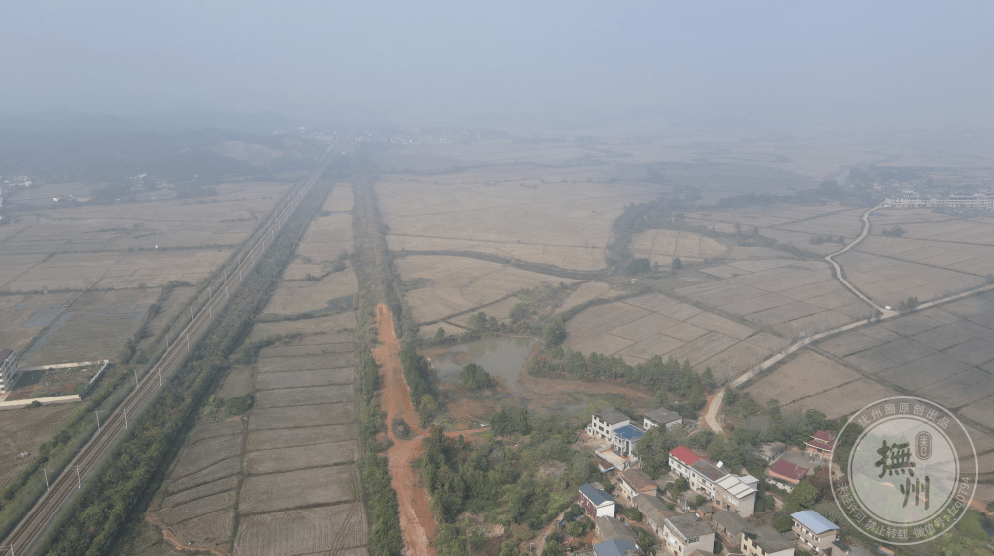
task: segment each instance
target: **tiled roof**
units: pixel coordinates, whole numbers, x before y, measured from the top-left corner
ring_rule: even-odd
[[[610,539],[597,544],[593,546],[594,553],[598,556],[625,556],[628,554],[637,553],[637,549],[636,545],[628,541],[619,539]]]
[[[702,475],[711,481],[716,482],[728,474],[729,473],[708,460],[701,458],[691,466]]]
[[[688,466],[692,465],[702,458],[697,455],[688,448],[680,446],[671,450],[670,455]]]
[[[752,532],[744,532],[744,534],[752,538],[754,543],[761,548],[767,553],[773,553],[790,548],[794,547],[794,543],[785,538],[771,526],[765,525],[754,528],[756,529]]]
[[[742,517],[736,512],[726,510],[722,510],[714,513],[712,520],[723,528],[729,535],[734,536],[744,531],[751,530],[751,525]]]
[[[787,461],[780,459],[769,466],[769,471],[777,474],[786,477],[799,481],[805,477],[809,470],[807,468],[801,467]]]
[[[595,506],[598,507],[606,503],[613,503],[614,499],[610,494],[603,490],[599,490],[589,483],[579,487],[579,492]]]
[[[686,513],[667,518],[664,522],[664,526],[681,536],[686,540],[695,537],[703,536],[714,532],[709,524],[699,519],[695,514],[690,513]]]
[[[612,408],[608,408],[593,414],[610,426],[617,424],[626,420],[631,420],[628,416]]]
[[[757,491],[757,490],[737,476],[730,474],[716,481],[716,484],[726,490],[731,495],[741,499]]]
[[[662,407],[646,412],[643,416],[650,420],[660,424],[667,424],[675,421],[682,420],[681,416],[677,413]]]
[[[652,487],[656,488],[655,484],[652,480],[650,476],[640,469],[630,469],[622,472],[622,479],[630,485],[636,490],[640,490],[651,485]]]
[[[797,521],[802,525],[813,532],[814,534],[819,535],[825,532],[838,529],[840,528],[817,512],[810,510],[792,513],[791,517]]]
[[[811,439],[805,442],[806,445],[823,450],[833,450],[835,442],[835,437],[830,433],[822,430],[818,430],[812,435]]]

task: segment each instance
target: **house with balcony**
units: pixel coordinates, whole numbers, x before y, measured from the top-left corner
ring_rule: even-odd
[[[798,534],[799,541],[805,545],[805,549],[815,554],[821,554],[832,553],[833,543],[838,539],[839,527],[815,511],[807,510],[791,514],[793,521],[792,530]]]

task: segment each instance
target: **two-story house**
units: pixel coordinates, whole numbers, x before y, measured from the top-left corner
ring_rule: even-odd
[[[17,356],[11,349],[4,349],[0,351],[0,392],[8,392],[13,386],[13,376],[17,366]]]
[[[579,486],[577,502],[585,512],[595,517],[609,516],[612,517],[615,515],[615,501],[612,495],[604,490],[600,485],[589,483]]]
[[[656,497],[658,492],[658,488],[656,484],[649,475],[640,469],[629,469],[621,473],[620,478],[620,485],[623,493],[628,499],[633,501],[637,496],[642,495]]]
[[[743,531],[740,547],[740,552],[746,556],[793,556],[795,552],[795,543],[787,539],[772,527],[768,525],[755,527],[750,531]]]
[[[708,553],[713,553],[715,533],[709,524],[699,519],[696,515],[690,513],[677,515],[663,520],[663,545],[676,556],[687,556],[694,551],[699,549]]]
[[[718,510],[733,510],[743,517],[747,517],[753,514],[758,490],[758,479],[749,475],[738,476],[729,474],[716,481],[715,486],[714,504]]]
[[[811,439],[805,442],[805,450],[807,454],[829,460],[836,443],[836,438],[832,433],[822,430],[817,430],[811,437]]]
[[[655,427],[660,426],[666,429],[671,429],[682,425],[683,421],[682,417],[677,413],[662,407],[646,412],[643,417],[643,429],[647,431]]]
[[[790,493],[799,483],[805,477],[809,470],[784,460],[780,459],[769,466],[766,472],[768,483],[772,484]]]
[[[631,424],[630,418],[626,415],[612,408],[608,408],[592,414],[591,422],[586,428],[587,433],[596,438],[601,438],[612,439],[615,429]]]
[[[807,550],[816,554],[831,552],[832,546],[838,537],[839,527],[815,511],[809,510],[791,514],[793,521],[792,530],[798,534],[800,542],[805,544]]]

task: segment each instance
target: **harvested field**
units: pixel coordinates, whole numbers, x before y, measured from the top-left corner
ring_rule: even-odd
[[[237,487],[239,478],[235,476],[231,476],[182,491],[178,494],[165,498],[162,502],[162,507],[167,509],[191,502],[198,499],[207,497],[233,490]]]
[[[252,431],[247,437],[246,450],[251,452],[266,449],[276,449],[297,446],[304,446],[329,442],[337,442],[354,439],[356,435],[354,425],[339,425],[304,427],[300,428]]]
[[[216,463],[239,454],[241,450],[241,435],[229,435],[208,438],[195,443],[184,450],[178,458],[173,468],[173,476],[178,478],[207,468]]]
[[[312,444],[259,451],[251,451],[246,454],[244,463],[246,472],[250,474],[260,474],[282,472],[355,462],[359,458],[358,443],[352,440],[348,441]]]
[[[79,407],[74,405],[49,405],[36,408],[13,409],[0,412],[0,489],[6,486],[36,455],[41,444],[47,441],[52,433],[67,420]],[[31,456],[22,458],[19,453],[28,452]]]
[[[576,290],[567,297],[563,302],[559,310],[564,311],[581,304],[596,299],[617,297],[625,292],[613,290],[611,285],[603,282],[584,282],[578,286]]]
[[[354,343],[329,343],[322,340],[324,335],[308,337],[313,341],[311,343],[296,345],[278,345],[269,347],[265,349],[265,357],[290,357],[323,354],[326,353],[351,353],[354,348]],[[322,343],[314,343],[320,341]]]
[[[405,298],[418,322],[427,322],[440,319],[459,312],[490,304],[522,288],[529,288],[545,282],[573,282],[494,263],[461,257],[433,256],[410,256],[395,260],[394,264],[403,281],[426,280],[429,284],[405,292]]]
[[[202,421],[195,427],[190,436],[191,442],[196,442],[208,438],[239,434],[243,432],[245,426],[237,419],[230,419],[214,423],[207,421]]]
[[[31,340],[60,315],[64,305],[71,303],[77,295],[61,293],[63,294],[12,295],[0,296],[0,344],[19,353]]]
[[[330,369],[299,371],[291,371],[260,374],[256,380],[256,385],[259,390],[271,390],[279,388],[301,388],[332,385],[349,385],[353,382],[355,372],[353,368],[341,368],[337,369]]]
[[[568,337],[563,346],[588,354],[592,352],[623,357],[631,365],[660,354],[665,359],[671,356],[681,360],[689,360],[694,366],[709,365],[719,381],[732,376],[754,364],[756,359],[775,351],[776,337],[766,333],[760,333],[748,327],[677,301],[661,294],[652,293],[611,303],[593,306],[583,311],[567,322]]]
[[[320,370],[351,367],[355,362],[353,354],[337,353],[328,353],[319,355],[288,357],[260,357],[258,367],[260,374],[266,373],[308,370]]]
[[[224,460],[198,472],[176,479],[171,480],[168,484],[168,492],[180,492],[227,477],[234,475],[240,472],[241,468],[241,462],[239,457],[234,457]]]
[[[367,536],[365,515],[361,504],[353,504],[283,512],[276,514],[247,516],[240,519],[239,529],[234,545],[235,554],[242,556],[257,556],[328,553],[329,547],[334,547],[332,553],[338,555],[348,554],[343,550],[364,546]],[[357,549],[356,554],[365,554],[365,549]]]
[[[826,262],[773,259],[760,261],[737,261],[704,271],[725,279],[720,281],[701,284],[678,289],[676,293],[725,312],[742,316],[760,325],[771,326],[783,331],[791,330],[795,334],[803,331],[813,334],[865,318],[869,315],[870,308],[847,290],[833,277]]]
[[[354,313],[348,312],[331,316],[290,321],[263,323],[258,323],[254,326],[250,339],[254,341],[260,340],[272,335],[279,334],[283,335],[296,333],[311,334],[316,334],[346,330],[354,330],[356,326],[356,318]]]
[[[242,367],[238,366],[229,370],[228,374],[225,378],[222,386],[216,395],[226,399],[232,397],[243,396],[252,391],[254,379],[252,367]]]
[[[671,264],[674,258],[679,258],[683,261],[694,262],[722,255],[727,249],[723,244],[711,238],[701,236],[695,233],[661,229],[645,231],[633,237],[629,249],[635,257],[648,258],[651,263],[663,266]]]
[[[343,466],[303,470],[247,477],[242,486],[238,510],[241,515],[280,511],[319,505],[327,505],[355,501],[358,494],[358,479],[354,468]],[[273,493],[281,493],[278,497]]]
[[[354,272],[349,269],[344,271],[331,274],[319,281],[300,281],[290,282],[282,281],[278,287],[264,313],[291,315],[321,310],[331,306],[337,300],[342,300],[354,294],[357,289],[357,285]]]
[[[535,188],[518,186],[521,180],[508,176],[509,169],[505,167],[499,171],[476,169],[456,174],[425,177],[408,175],[386,176],[377,186],[383,218],[390,229],[388,245],[391,250],[465,250],[497,254],[505,257],[580,270],[591,270],[605,267],[604,254],[613,221],[628,203],[648,200],[656,195],[648,187],[618,184],[610,186],[582,182],[562,183],[562,170],[551,170],[559,176],[556,183],[537,183]],[[530,168],[526,171],[533,176],[538,170]],[[487,182],[501,184],[487,188]],[[516,183],[504,183],[509,179]]]
[[[191,502],[163,510],[159,512],[165,522],[170,524],[179,523],[189,519],[198,518],[203,515],[224,510],[230,510],[234,505],[236,500],[235,491],[229,491],[198,499]]]
[[[266,390],[258,392],[256,396],[256,406],[260,408],[281,407],[286,407],[354,401],[355,397],[354,386],[349,385],[294,388],[275,390]]]
[[[173,525],[176,535],[182,539],[199,546],[212,546],[230,539],[234,531],[235,518],[234,511],[226,510],[200,515],[195,519],[190,519]]]
[[[850,251],[836,258],[837,262],[843,266],[847,279],[878,304],[896,306],[899,301],[912,297],[918,297],[920,303],[983,285],[984,277],[966,274],[959,272],[857,251]]]
[[[289,407],[261,408],[253,410],[249,425],[249,431],[268,429],[280,429],[298,427],[307,427],[323,425],[336,425],[353,423],[355,418],[354,404],[326,404]]]

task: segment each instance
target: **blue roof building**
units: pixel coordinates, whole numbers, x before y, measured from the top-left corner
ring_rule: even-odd
[[[628,424],[618,428],[613,431],[612,442],[614,452],[619,455],[623,456],[627,456],[631,454],[636,442],[644,436],[645,431],[634,425]]]
[[[817,512],[809,510],[791,513],[794,522],[792,530],[798,534],[800,540],[815,552],[823,552],[830,548],[837,539],[839,531],[839,526],[833,523]]]

